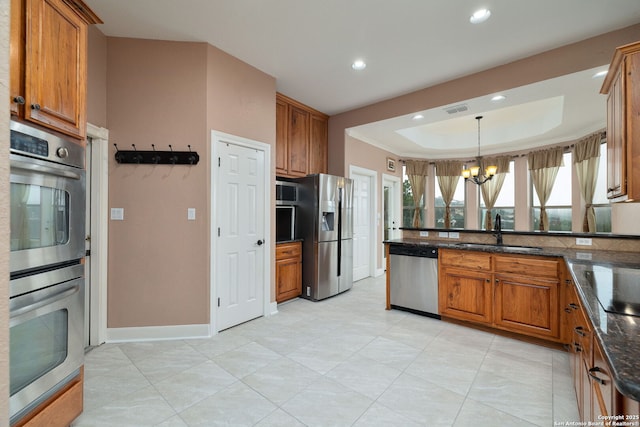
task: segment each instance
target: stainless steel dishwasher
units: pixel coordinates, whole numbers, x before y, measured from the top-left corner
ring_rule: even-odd
[[[400,309],[423,315],[440,319],[438,312],[438,267],[437,263],[438,253],[437,247],[429,246],[415,246],[391,244],[389,248],[390,264],[390,302],[391,308]]]

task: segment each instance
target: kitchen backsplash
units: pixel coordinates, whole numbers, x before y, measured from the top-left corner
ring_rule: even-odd
[[[540,235],[520,234],[503,233],[503,244],[510,245],[545,247],[591,250],[611,250],[627,252],[640,252],[640,238],[621,238],[600,236],[594,237],[590,236],[585,238],[591,240],[592,245],[578,245],[575,239],[586,239],[582,236],[570,235],[563,236],[550,234]],[[440,231],[428,230],[428,236],[420,236],[420,230],[402,230],[403,239],[413,239],[455,243],[456,242],[461,242],[491,244],[496,244],[496,239],[493,235],[486,232],[480,232],[476,233],[467,231],[456,233],[460,236],[456,238],[444,237],[440,237]],[[455,234],[456,231],[449,231]]]

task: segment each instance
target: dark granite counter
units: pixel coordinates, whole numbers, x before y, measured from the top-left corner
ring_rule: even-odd
[[[387,244],[397,244],[421,247],[426,245],[441,248],[517,254],[562,257],[566,262],[586,311],[594,327],[595,335],[599,342],[611,367],[615,384],[620,392],[630,398],[640,402],[640,321],[640,317],[606,312],[599,300],[593,277],[595,270],[602,271],[610,270],[612,274],[600,275],[598,286],[613,287],[613,283],[605,283],[614,280],[613,272],[622,269],[640,274],[640,253],[624,252],[568,249],[560,248],[538,248],[511,246],[500,247],[489,244],[466,244],[413,239],[397,239],[383,242]],[[638,287],[635,292],[640,293],[640,281],[634,284]]]

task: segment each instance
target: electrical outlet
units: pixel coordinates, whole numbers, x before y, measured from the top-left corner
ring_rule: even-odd
[[[459,239],[459,232],[449,232],[449,238],[454,239]]]
[[[592,246],[592,239],[590,238],[576,238],[576,245]]]
[[[196,218],[196,209],[194,208],[188,208],[187,211],[187,219],[190,220],[195,220]]]
[[[577,252],[576,255],[577,259],[582,260],[588,260],[588,261],[592,260],[592,255],[591,253],[583,252]]]
[[[419,235],[421,236],[419,237],[427,237],[429,236],[429,232],[427,231],[420,231]]]

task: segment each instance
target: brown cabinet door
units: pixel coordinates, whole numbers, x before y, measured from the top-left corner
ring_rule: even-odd
[[[287,129],[288,121],[288,109],[287,104],[279,99],[276,99],[276,151],[275,155],[276,159],[276,175],[286,175],[288,172],[288,164],[287,160],[289,155],[288,150],[287,137],[288,133]]]
[[[301,264],[297,258],[286,258],[288,259],[276,260],[277,293],[276,300],[279,303],[301,295]]]
[[[600,420],[602,416],[613,415],[613,404],[614,390],[610,368],[604,357],[603,352],[598,342],[594,339],[593,346],[593,365],[589,370],[589,374],[592,387],[592,420]]]
[[[559,287],[557,282],[535,280],[528,277],[507,275],[496,275],[495,305],[494,320],[495,325],[502,328],[544,338],[559,338],[560,334],[559,321]]]
[[[290,176],[306,176],[308,172],[309,137],[310,121],[310,113],[291,105],[289,107],[289,121],[288,144],[289,155],[288,172]]]
[[[25,81],[25,119],[76,137],[83,139],[86,133],[86,71],[87,23],[62,0],[26,0],[26,28]]]
[[[439,283],[439,314],[462,320],[469,320],[487,324],[491,324],[491,318],[492,296],[491,275],[477,271],[446,267],[441,269],[441,277]]]
[[[626,179],[625,130],[624,123],[625,107],[623,94],[624,86],[624,81],[622,78],[622,72],[619,70],[616,77],[613,82],[607,100],[607,197],[611,199],[626,195]]]
[[[10,59],[10,108],[11,114],[16,115],[22,114],[24,106],[24,48],[25,6],[23,0],[11,0]]]
[[[328,123],[326,118],[315,115],[311,115],[311,130],[309,148],[309,174],[323,173],[327,173],[327,152],[328,130]]]

